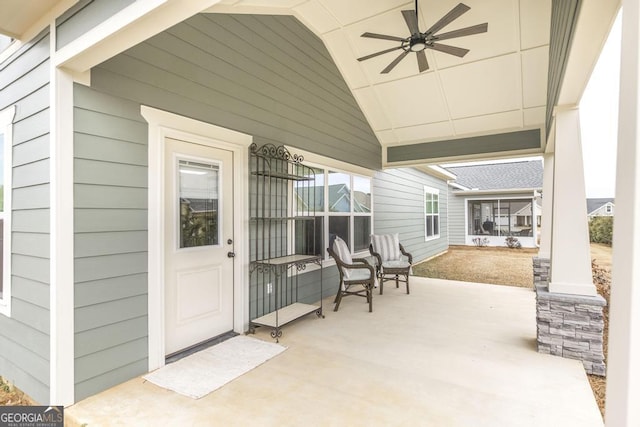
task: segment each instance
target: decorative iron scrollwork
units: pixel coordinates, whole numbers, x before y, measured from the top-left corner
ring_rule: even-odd
[[[250,147],[250,153],[257,155],[272,158],[283,160],[294,164],[298,164],[304,162],[304,156],[296,154],[292,154],[283,146],[276,146],[273,144],[269,143],[259,146],[255,143],[252,143]]]

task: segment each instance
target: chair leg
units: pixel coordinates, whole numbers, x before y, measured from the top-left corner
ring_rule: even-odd
[[[379,284],[380,290],[379,294],[382,295],[383,293],[384,280],[383,276],[380,276],[379,279]]]
[[[334,311],[338,311],[339,306],[342,298],[342,290],[340,286],[339,288],[334,301]]]
[[[410,294],[409,281],[409,273],[407,273],[406,276],[406,293],[409,294]]]
[[[372,312],[372,306],[373,294],[373,290],[372,286],[368,286],[367,289],[367,294],[369,305],[369,312]]]
[[[399,288],[399,274],[396,274],[395,277],[396,284],[396,288]]]

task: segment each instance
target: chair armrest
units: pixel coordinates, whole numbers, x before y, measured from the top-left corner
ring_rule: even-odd
[[[378,267],[382,265],[382,261],[381,256],[380,254],[375,252],[372,245],[370,243],[369,248],[369,250],[370,254],[376,258],[376,267]]]
[[[402,254],[408,258],[408,262],[411,264],[413,263],[412,260],[413,258],[411,254],[405,251],[405,250],[401,243],[400,246],[400,250]]]
[[[371,277],[375,277],[375,271],[373,267],[366,260],[362,258],[353,259],[351,260],[360,263],[354,264],[348,264],[342,261],[331,248],[327,248],[327,250],[330,255],[335,260],[336,264],[340,270],[345,269],[367,269],[371,272]]]

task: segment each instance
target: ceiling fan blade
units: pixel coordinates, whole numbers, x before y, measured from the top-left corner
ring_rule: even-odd
[[[461,48],[453,46],[440,44],[438,43],[434,43],[432,44],[428,44],[427,47],[428,48],[445,53],[460,57],[464,57],[469,51],[468,49]]]
[[[405,40],[404,38],[393,36],[374,33],[366,32],[361,35],[361,37],[372,38],[387,40],[395,41],[399,41],[401,42]]]
[[[401,10],[402,14],[409,29],[411,34],[416,34],[420,33],[418,25],[418,23],[416,11],[412,10]]]
[[[393,61],[384,69],[380,72],[383,74],[389,73],[410,51],[408,50],[403,52]]]
[[[358,58],[357,59],[358,61],[362,61],[381,55],[392,51],[397,50],[402,48],[402,46],[399,46],[395,47],[384,50]]]
[[[472,26],[433,36],[433,40],[439,41],[454,38],[466,36],[476,34],[483,33],[488,31],[488,23],[485,23]]]
[[[423,49],[422,51],[420,51],[416,52],[417,56],[417,60],[418,64],[419,72],[428,71],[429,67],[425,52]]]
[[[470,7],[462,3],[460,3],[456,6],[449,12],[427,30],[424,34],[433,34],[437,32],[459,17],[463,14],[470,10]]]

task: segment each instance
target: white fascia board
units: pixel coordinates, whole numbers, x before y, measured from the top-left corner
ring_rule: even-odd
[[[62,66],[75,72],[84,72],[112,57],[174,25],[218,3],[221,0],[138,0],[95,27],[77,39],[57,51],[53,60],[56,66]]]
[[[621,6],[621,0],[593,0],[591,1],[582,1],[580,8],[575,30],[571,44],[557,105],[578,105],[589,80]]]
[[[8,215],[4,215],[3,224],[4,231],[3,248],[3,255],[0,259],[4,266],[3,271],[3,297],[0,301],[0,313],[10,318],[11,314],[11,224],[12,217],[11,210],[11,203],[12,191],[4,191],[4,205],[5,209],[8,207],[10,211]],[[13,137],[12,136],[12,125],[17,106],[13,105],[1,111],[0,112],[0,129],[4,134],[4,158],[5,166],[8,164],[13,165],[12,160]],[[4,182],[5,188],[12,189],[12,167],[4,167]]]
[[[463,191],[469,191],[472,189],[467,187],[466,187],[451,181],[449,181],[448,184],[450,187]]]
[[[475,196],[497,194],[497,195],[508,194],[531,193],[533,198],[535,191],[541,191],[541,188],[515,188],[513,189],[508,189],[486,190],[472,190],[452,191],[452,194],[456,195],[465,196]]]
[[[423,166],[415,167],[422,172],[431,176],[447,181],[456,179],[457,177],[456,175],[441,167],[436,165],[427,165]]]

